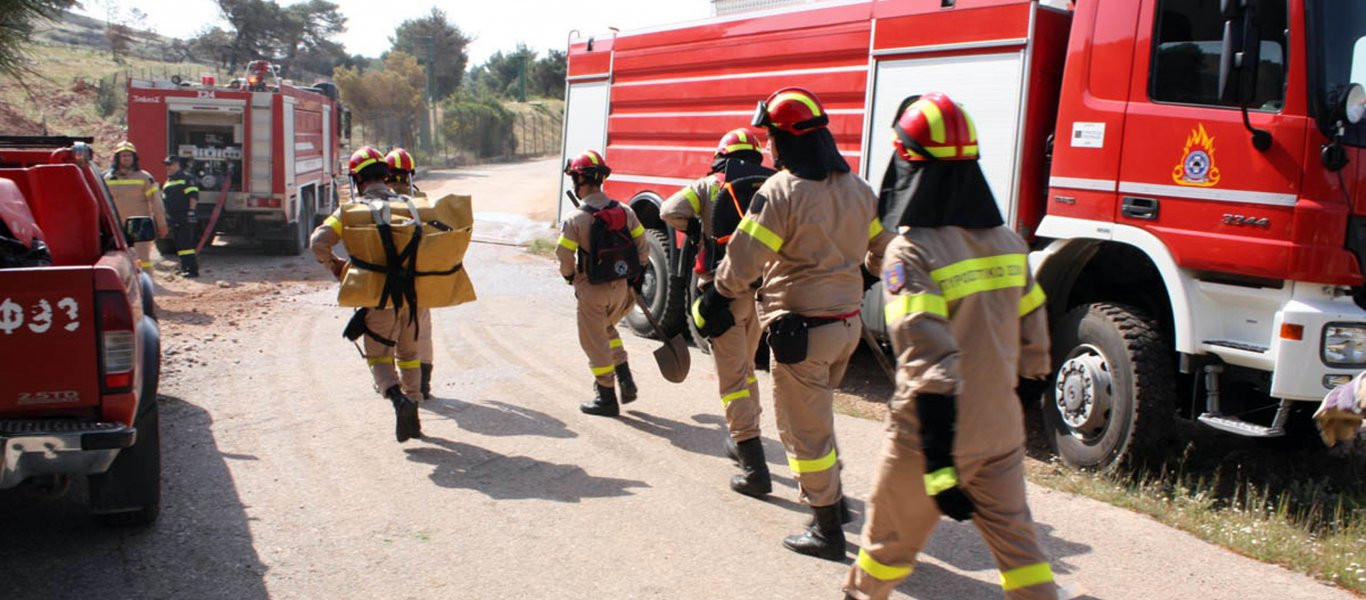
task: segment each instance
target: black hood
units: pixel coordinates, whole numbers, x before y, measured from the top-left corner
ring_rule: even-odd
[[[713,161],[709,174],[713,173],[724,172],[729,161],[734,160],[746,163],[757,165],[761,164],[763,160],[762,154],[756,151],[746,150],[741,150],[724,155],[718,156]]]
[[[821,128],[802,136],[795,136],[781,130],[773,129],[769,131],[778,153],[774,163],[778,168],[787,170],[802,179],[815,180],[823,180],[832,173],[847,173],[851,168],[839,152],[834,139],[828,129]]]
[[[890,230],[903,226],[918,227],[957,226],[967,228],[989,228],[1004,225],[1003,220],[993,195],[977,161],[934,161],[912,162],[893,156],[884,177],[879,196],[879,213],[884,227]]]

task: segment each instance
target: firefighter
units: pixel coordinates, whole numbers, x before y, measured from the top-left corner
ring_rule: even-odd
[[[395,148],[384,157],[390,173],[385,181],[394,193],[410,196],[425,196],[412,181],[415,170],[415,160],[404,148]],[[430,398],[434,355],[430,308],[418,308],[419,354],[421,378],[421,390],[423,399]]]
[[[931,93],[904,101],[894,128],[896,151],[881,190],[882,222],[902,232],[888,247],[882,275],[886,303],[885,316],[898,356],[898,380],[859,553],[846,582],[845,592],[854,599],[885,598],[910,572],[941,514],[960,521],[972,518],[995,558],[1007,599],[1052,599],[1057,596],[1050,565],[1039,544],[1026,499],[1023,461],[1025,433],[1021,400],[1038,401],[1050,363],[1044,295],[1027,267],[1027,245],[1005,225],[980,167],[975,126],[966,111],[943,94]]]
[[[129,218],[151,216],[156,224],[158,236],[166,238],[169,234],[163,203],[155,180],[149,173],[140,169],[137,151],[132,142],[124,141],[115,147],[112,166],[104,175],[105,182],[114,200],[118,213],[125,221]],[[134,244],[140,268],[151,274],[153,266],[150,256],[153,243],[149,241]]]
[[[575,195],[582,203],[563,223],[556,253],[563,278],[575,290],[579,339],[595,379],[595,398],[579,406],[582,413],[601,416],[618,416],[619,409],[615,383],[620,383],[621,404],[633,402],[639,394],[628,363],[628,357],[616,326],[633,307],[632,293],[640,294],[648,251],[643,228],[632,209],[610,198],[602,192],[602,184],[612,171],[598,152],[589,149],[568,162],[563,172],[572,179]]]
[[[376,306],[364,308],[357,313],[363,321],[364,353],[377,389],[392,403],[396,418],[396,439],[401,442],[422,436],[417,404],[413,399],[421,395],[417,337],[415,330],[417,322],[411,307],[387,305],[382,299]],[[355,187],[363,197],[362,201],[388,201],[400,198],[389,189],[385,182],[388,170],[384,155],[372,147],[364,145],[352,155],[349,162],[349,170]],[[333,254],[333,247],[343,239],[342,209],[337,210],[312,232],[311,248],[318,261],[324,265],[340,280],[349,262]]]
[[[162,195],[166,216],[181,267],[180,274],[187,278],[195,278],[199,275],[195,245],[195,209],[199,195],[198,183],[192,174],[184,168],[184,160],[174,155],[168,155],[163,162],[167,169],[167,178],[162,187]]]
[[[725,444],[726,453],[738,462],[743,473],[732,477],[730,485],[734,491],[759,498],[771,492],[772,486],[760,436],[759,418],[761,411],[754,359],[762,333],[757,319],[754,292],[748,289],[729,305],[735,326],[724,334],[709,341],[718,376],[719,392],[729,434]],[[661,218],[676,230],[689,232],[690,243],[700,247],[703,254],[721,247],[712,217],[724,192],[722,179],[731,160],[760,165],[763,159],[760,138],[746,127],[727,132],[720,141],[708,175],[696,180],[669,198],[661,207]],[[699,286],[711,285],[714,278],[714,257],[702,256],[697,269]],[[722,236],[730,236],[734,231],[726,231]]]
[[[758,281],[759,322],[766,328],[773,353],[774,407],[779,433],[803,500],[815,514],[806,532],[785,538],[784,546],[798,553],[833,560],[843,560],[845,544],[842,525],[849,520],[840,485],[840,467],[833,426],[833,390],[842,380],[850,357],[862,337],[859,310],[863,296],[862,264],[880,264],[882,250],[891,236],[883,230],[877,217],[877,197],[868,185],[851,172],[828,129],[829,118],[816,95],[802,88],[783,88],[759,104],[753,125],[766,127],[775,164],[782,170],[768,179],[753,198],[717,270],[715,285],[706,287],[694,309],[695,324],[705,336],[721,336],[734,324],[730,304],[745,297]]]

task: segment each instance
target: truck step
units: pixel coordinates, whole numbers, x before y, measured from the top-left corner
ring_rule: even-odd
[[[60,419],[35,419],[31,420],[0,420],[0,436],[47,434],[82,433],[120,430],[126,427],[120,423],[97,422]]]
[[[1204,343],[1209,346],[1215,346],[1233,349],[1253,353],[1264,354],[1270,351],[1269,347],[1254,344],[1224,340],[1205,341]]]
[[[1197,418],[1199,422],[1209,427],[1228,433],[1245,437],[1260,438],[1273,438],[1282,437],[1286,434],[1283,426],[1265,426],[1252,423],[1233,417],[1204,413]]]

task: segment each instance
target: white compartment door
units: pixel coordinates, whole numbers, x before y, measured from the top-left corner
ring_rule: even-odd
[[[585,150],[592,149],[605,153],[610,84],[608,80],[580,83],[572,83],[569,87],[566,106],[565,124],[562,157],[567,160]],[[556,215],[562,215],[572,208],[564,193],[573,187],[568,177],[562,176],[558,199],[559,210]]]
[[[864,175],[875,189],[880,189],[884,173],[892,156],[894,135],[891,126],[900,103],[907,96],[936,91],[945,93],[968,110],[976,125],[981,155],[981,165],[1006,222],[1013,223],[1020,164],[1018,157],[1022,113],[1024,55],[1021,51],[999,54],[883,61],[877,63],[867,158],[864,162]]]
[[[284,189],[287,201],[293,205],[297,204],[294,200],[299,196],[295,181],[297,172],[295,161],[295,112],[296,102],[293,98],[285,97],[282,109],[283,121],[282,138],[281,143],[284,155],[284,171],[285,185]],[[291,218],[303,213],[294,208],[290,213]]]

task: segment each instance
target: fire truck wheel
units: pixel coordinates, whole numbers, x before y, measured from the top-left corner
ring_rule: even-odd
[[[709,344],[706,340],[698,331],[692,318],[686,314],[684,319],[690,336],[697,348],[704,354],[711,354],[711,349]],[[694,271],[691,275],[687,290],[687,306],[691,307],[693,303],[698,297],[698,276]]]
[[[1054,374],[1042,401],[1046,437],[1063,462],[1072,468],[1107,470],[1124,465],[1136,465],[1161,456],[1171,435],[1175,413],[1174,371],[1171,355],[1152,318],[1138,308],[1108,303],[1096,303],[1075,307],[1056,324],[1052,337]]]
[[[688,295],[685,288],[689,279],[670,277],[671,267],[668,238],[663,231],[651,229],[645,232],[649,250],[649,261],[645,268],[643,290],[646,302],[666,335],[672,336],[682,331],[685,326],[683,322]],[[649,322],[638,309],[633,309],[626,317],[627,324],[639,335],[646,337],[655,337]]]
[[[313,212],[311,203],[305,201],[299,208],[298,218],[295,223],[286,225],[286,228],[291,230],[287,239],[282,242],[282,253],[291,256],[301,255],[307,249],[310,235],[312,230]]]

